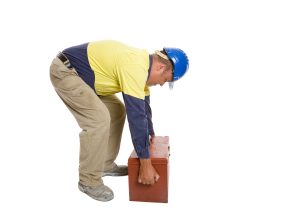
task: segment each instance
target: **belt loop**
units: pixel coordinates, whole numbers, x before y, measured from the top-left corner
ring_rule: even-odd
[[[70,62],[66,56],[61,52],[59,52],[57,56],[67,68],[72,69],[73,68]]]

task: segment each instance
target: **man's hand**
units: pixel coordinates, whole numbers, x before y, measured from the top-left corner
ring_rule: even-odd
[[[151,185],[158,181],[159,177],[159,175],[156,171],[154,167],[152,166],[151,159],[140,159],[140,164],[139,175],[138,182],[144,184],[151,184]]]

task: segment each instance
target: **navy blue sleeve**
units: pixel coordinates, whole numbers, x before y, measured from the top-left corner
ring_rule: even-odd
[[[149,152],[149,138],[148,123],[145,106],[145,101],[141,99],[122,93],[125,105],[127,116],[128,121],[131,135],[134,148],[139,158],[148,158],[150,157]]]
[[[149,135],[155,135],[154,129],[153,128],[152,115],[152,111],[150,105],[150,96],[146,96],[145,99],[145,106],[147,118],[148,123],[148,127]]]

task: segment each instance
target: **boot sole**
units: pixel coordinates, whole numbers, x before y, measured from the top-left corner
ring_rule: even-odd
[[[99,201],[106,202],[112,200],[114,197],[114,195],[104,198],[98,197],[96,197],[92,195],[87,193],[81,185],[78,185],[79,190],[87,195],[92,198]]]

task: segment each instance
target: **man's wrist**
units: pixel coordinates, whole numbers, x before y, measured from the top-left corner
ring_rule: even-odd
[[[141,166],[152,165],[151,160],[150,158],[141,158],[139,159],[140,161]]]

